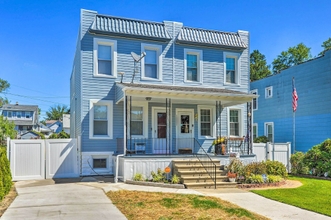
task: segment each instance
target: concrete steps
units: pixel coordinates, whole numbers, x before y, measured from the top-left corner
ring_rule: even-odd
[[[214,165],[210,164],[210,162],[201,162],[197,159],[193,159],[189,160],[172,160],[173,168],[173,173],[180,177],[182,183],[188,188],[215,188],[215,184],[214,182],[206,170],[211,171],[215,169]],[[220,165],[220,160],[213,160],[213,162],[216,166],[216,188],[234,188],[238,185],[236,183],[228,182],[228,178],[226,174],[226,170],[224,170],[224,166]]]

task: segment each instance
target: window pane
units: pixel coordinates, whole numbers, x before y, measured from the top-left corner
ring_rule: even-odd
[[[132,107],[131,116],[131,120],[143,120],[143,107]]]
[[[145,64],[145,77],[153,78],[157,78],[157,65],[153,64]]]
[[[7,111],[3,111],[3,116],[6,117],[7,115]]]
[[[98,59],[107,60],[111,60],[111,46],[102,45],[98,45]]]
[[[108,128],[107,124],[108,125],[107,121],[94,121],[94,133],[92,134],[97,135],[107,135],[108,133]]]
[[[181,133],[190,133],[190,119],[189,115],[181,115]]]
[[[143,135],[143,121],[131,121],[131,135]]]
[[[237,136],[239,136],[239,123],[230,123],[230,135]]]
[[[235,70],[235,59],[233,58],[226,58],[226,69],[229,70]]]
[[[187,54],[187,67],[197,68],[197,55]]]
[[[195,68],[196,69],[192,68],[187,68],[187,80],[192,81],[197,81],[197,69]]]
[[[111,62],[112,61],[98,60],[98,72],[99,74],[103,74],[112,75],[111,66],[112,65]]]
[[[157,113],[158,121],[158,125],[166,125],[166,113]]]
[[[99,159],[93,159],[93,168],[107,168],[107,159],[103,158],[101,160],[101,158]]]
[[[231,83],[235,83],[235,71],[227,70],[226,73],[226,82]]]
[[[10,111],[8,111],[8,117],[12,117],[12,112]]]
[[[145,50],[146,55],[145,58],[145,63],[148,64],[157,64],[157,51],[153,50]]]
[[[257,136],[257,126],[255,125],[253,125],[253,138],[254,140]]]
[[[212,136],[211,133],[211,121],[210,123],[211,115],[211,111],[208,109],[201,109],[200,112],[200,119],[201,123],[200,128],[201,126],[201,132],[200,132],[202,136]]]
[[[94,119],[107,119],[107,106],[99,105],[94,105]]]

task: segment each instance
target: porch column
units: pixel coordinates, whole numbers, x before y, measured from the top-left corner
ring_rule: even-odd
[[[222,135],[221,130],[221,122],[222,124],[221,114],[222,110],[221,101],[216,101],[216,136],[219,137]]]
[[[128,128],[127,121],[127,97],[125,94],[124,107],[124,118],[125,124],[124,122],[125,127],[124,134],[124,152],[123,152],[126,156],[127,152],[127,133],[128,131],[127,126]]]
[[[253,143],[252,132],[252,104],[251,102],[247,102],[247,133],[246,140],[248,144],[247,153],[249,155],[251,154],[252,150]]]

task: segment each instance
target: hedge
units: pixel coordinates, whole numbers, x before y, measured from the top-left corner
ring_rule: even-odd
[[[6,155],[6,148],[0,146],[0,201],[7,195],[11,188],[12,184],[12,178],[10,170],[10,165]]]

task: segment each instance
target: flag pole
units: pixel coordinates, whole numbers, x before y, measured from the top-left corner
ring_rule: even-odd
[[[295,111],[296,113],[298,102],[297,104],[298,98],[298,97],[295,86],[295,79],[296,78],[292,77],[292,101],[293,117],[293,152],[291,153],[295,153],[296,149],[296,143],[295,122]]]
[[[296,145],[295,147],[296,144],[295,135],[295,111],[293,111],[293,152],[291,153],[295,153],[296,149]]]

